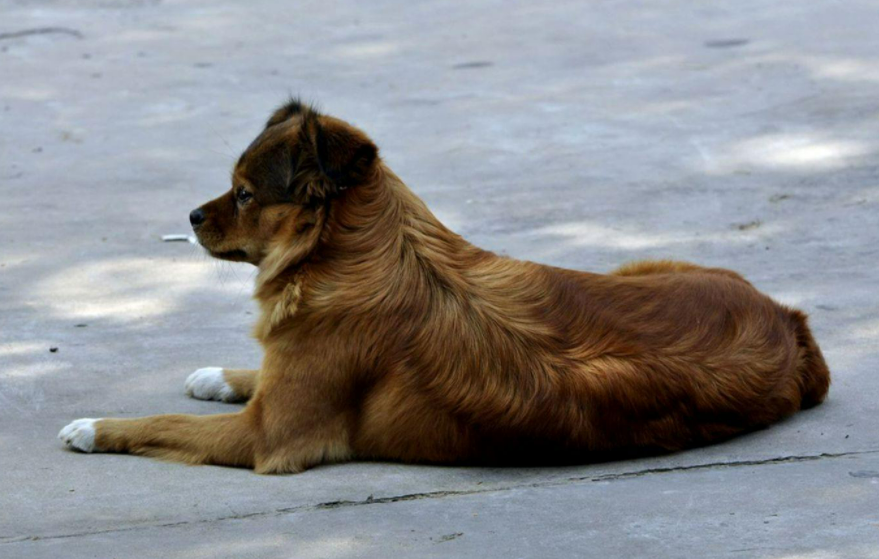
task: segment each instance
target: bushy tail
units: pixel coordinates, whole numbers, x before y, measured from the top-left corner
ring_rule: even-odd
[[[830,372],[823,357],[822,353],[814,339],[807,323],[807,316],[802,312],[795,310],[791,310],[791,317],[800,350],[798,362],[799,381],[801,396],[801,409],[809,408],[820,404],[825,398],[829,388],[830,380]]]

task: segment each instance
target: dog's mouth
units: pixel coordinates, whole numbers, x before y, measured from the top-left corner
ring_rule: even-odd
[[[248,261],[248,256],[246,252],[242,250],[218,251],[207,249],[209,253],[212,257],[224,260],[239,262]]]
[[[221,238],[219,239],[214,235],[209,234],[205,235],[202,231],[196,231],[196,237],[200,245],[214,258],[231,261],[240,262],[249,260],[247,252],[241,249],[227,250],[219,250],[214,248],[214,246],[223,244]]]

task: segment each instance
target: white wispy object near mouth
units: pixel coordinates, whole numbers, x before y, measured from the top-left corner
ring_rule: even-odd
[[[180,234],[168,234],[162,236],[161,239],[164,242],[188,242],[191,244],[198,244],[197,240],[194,235]]]

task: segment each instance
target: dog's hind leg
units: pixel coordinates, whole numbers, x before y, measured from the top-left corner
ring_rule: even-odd
[[[179,461],[192,464],[212,464],[253,468],[259,432],[259,423],[251,409],[247,408],[240,413],[202,416],[176,414],[151,416],[133,419],[78,419],[62,429],[58,436],[70,447],[85,452],[121,452]]]
[[[225,369],[217,367],[207,367],[197,370],[189,375],[185,382],[185,388],[186,394],[193,398],[204,400],[216,400],[226,402],[241,402],[249,400],[254,393],[257,383],[259,370]]]

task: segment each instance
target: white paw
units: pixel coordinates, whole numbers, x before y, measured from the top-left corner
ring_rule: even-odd
[[[96,433],[95,424],[99,419],[84,418],[75,420],[63,428],[58,434],[58,438],[64,441],[66,445],[73,449],[88,453],[94,452],[98,450],[95,445],[95,437]]]
[[[222,368],[216,367],[209,367],[199,369],[189,375],[185,382],[185,390],[187,395],[196,399],[207,400],[231,401],[235,399],[235,393],[231,386],[225,381]]]

